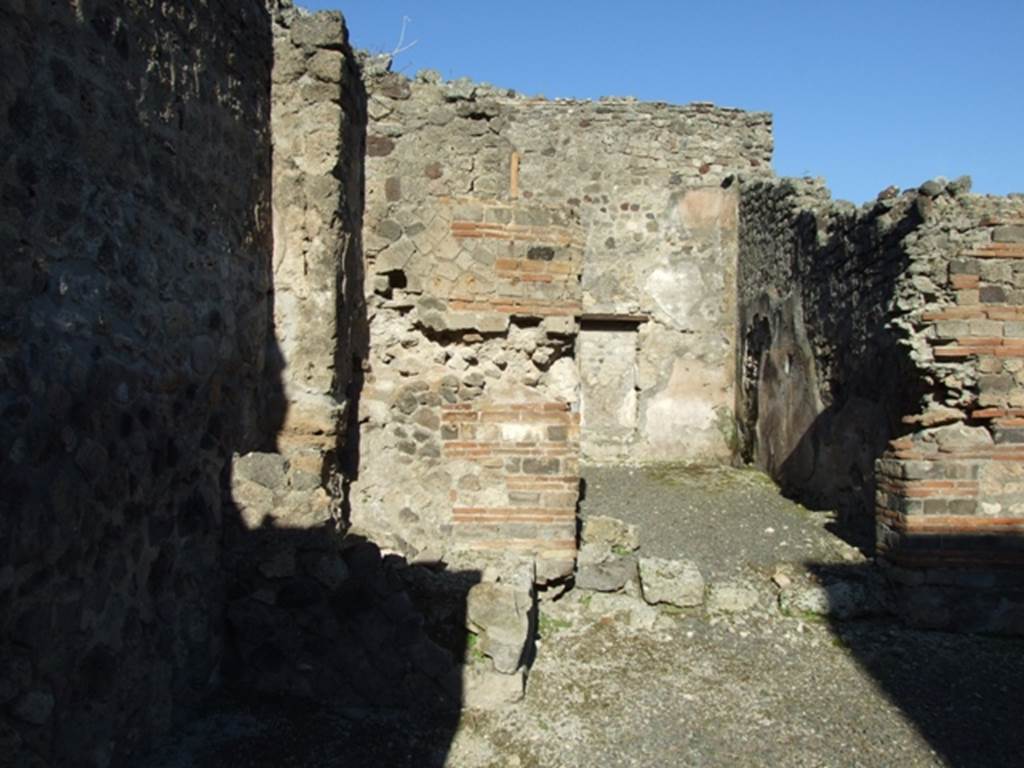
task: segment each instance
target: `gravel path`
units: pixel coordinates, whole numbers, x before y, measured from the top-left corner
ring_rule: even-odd
[[[855,623],[837,627],[791,619],[747,616],[712,622],[703,617],[673,619],[669,627],[640,632],[617,618],[572,623],[545,642],[531,677],[525,704],[504,714],[489,714],[472,722],[494,751],[461,754],[458,739],[452,765],[599,766],[1020,766],[1024,749],[1020,718],[1024,710],[1024,648],[1020,642],[907,631],[889,623]],[[508,763],[508,751],[518,758]]]
[[[644,554],[695,559],[710,580],[744,578],[764,592],[756,608],[737,613],[657,610],[631,597],[574,591],[540,605],[538,652],[523,703],[495,712],[434,713],[426,705],[415,712],[371,713],[275,698],[243,701],[222,696],[141,766],[151,768],[400,766],[466,768],[624,768],[628,766],[945,766],[989,768],[1024,765],[1024,640],[912,631],[886,619],[839,622],[780,615],[765,570],[786,561],[864,568],[862,555],[827,532],[828,519],[785,500],[758,473],[736,470],[587,468],[583,514],[609,514],[639,525]]]
[[[638,526],[642,553],[650,556],[694,560],[706,578],[713,581],[733,576],[746,568],[764,569],[778,562],[824,563],[863,562],[861,554],[826,529],[834,525],[834,518],[826,513],[812,512],[780,495],[771,480],[758,471],[744,469],[667,465],[656,467],[585,467],[581,515],[609,515]]]
[[[523,703],[498,712],[463,714],[460,721],[428,718],[423,712],[382,717],[281,700],[243,703],[222,698],[146,766],[156,768],[399,766],[470,768],[527,768],[659,766],[952,766],[996,768],[1020,765],[1024,749],[1024,648],[1020,641],[908,631],[890,623],[854,622],[839,626],[754,614],[712,620],[705,616],[659,616],[654,627],[637,626],[624,611],[599,617],[573,597],[568,604],[543,607],[545,634]]]

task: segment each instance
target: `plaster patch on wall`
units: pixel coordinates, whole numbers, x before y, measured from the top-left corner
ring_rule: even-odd
[[[704,459],[710,455],[728,459],[728,450],[719,427],[721,409],[728,406],[729,392],[724,380],[723,372],[694,359],[678,358],[673,362],[667,385],[647,400],[644,406],[644,437],[649,447],[648,453],[655,457],[677,457],[682,455],[684,459]]]
[[[644,284],[644,289],[664,315],[672,326],[678,329],[692,328],[703,323],[695,323],[699,309],[705,298],[705,292],[701,277],[700,267],[692,262],[669,266],[659,266],[650,273]]]

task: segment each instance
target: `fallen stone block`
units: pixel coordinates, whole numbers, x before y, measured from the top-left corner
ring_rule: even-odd
[[[614,593],[599,593],[592,596],[585,608],[585,615],[595,620],[608,620],[632,630],[647,632],[654,629],[660,616],[658,610],[635,598],[624,594]]]
[[[511,674],[524,663],[528,650],[533,638],[533,599],[531,591],[512,584],[485,582],[472,586],[467,595],[467,628],[479,635],[479,650],[491,659],[497,672]]]
[[[584,544],[579,551],[575,581],[577,587],[581,589],[600,592],[613,592],[621,590],[631,581],[636,581],[637,567],[635,556],[616,556],[606,544]]]
[[[584,520],[581,535],[582,542],[591,544],[606,545],[614,551],[631,552],[636,550],[640,547],[639,537],[636,527],[616,518],[608,516],[589,516]]]
[[[726,583],[717,585],[712,585],[708,593],[708,609],[713,612],[734,613],[748,611],[756,607],[759,602],[758,591],[748,586],[735,583]]]
[[[698,606],[704,603],[705,582],[696,564],[690,561],[643,557],[638,560],[641,586],[644,601],[652,605],[661,603],[682,607]]]

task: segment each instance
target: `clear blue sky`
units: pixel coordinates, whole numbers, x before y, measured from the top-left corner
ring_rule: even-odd
[[[405,38],[417,45],[396,57],[393,68],[410,75],[422,68],[437,69],[448,79],[462,76],[549,97],[595,98],[608,95],[681,103],[698,100],[775,113],[775,169],[780,174],[825,176],[835,196],[862,203],[890,184],[909,187],[935,176],[972,175],[976,193],[1024,192],[1024,0],[774,0],[619,0],[510,0],[298,0],[310,9],[335,8],[345,13],[355,46],[387,52],[396,47],[403,16],[412,17]]]

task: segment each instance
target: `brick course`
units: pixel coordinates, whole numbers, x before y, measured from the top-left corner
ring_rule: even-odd
[[[470,462],[487,473],[488,481],[481,490],[453,489],[450,495],[452,520],[456,538],[471,549],[493,550],[498,542],[507,542],[517,551],[533,554],[542,568],[553,574],[570,564],[575,551],[576,511],[579,483],[579,414],[571,412],[567,403],[551,402],[508,403],[498,402],[469,403],[442,406],[442,421],[457,428],[443,438],[442,453],[446,460]],[[503,503],[477,503],[481,497],[493,498],[495,493],[503,499]],[[483,462],[496,456],[506,459],[493,468]]]

